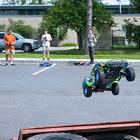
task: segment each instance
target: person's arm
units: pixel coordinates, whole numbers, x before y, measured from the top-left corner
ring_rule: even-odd
[[[94,35],[93,33],[93,40],[95,44],[97,41],[97,40]]]
[[[42,34],[41,38],[41,42],[45,41],[44,40],[44,36]]]
[[[14,36],[13,42],[9,45],[13,45],[12,46],[16,43],[16,37]]]
[[[7,45],[9,45],[9,42],[7,40],[6,35],[4,35],[4,43]]]
[[[52,41],[52,38],[50,34],[49,35],[49,41]]]

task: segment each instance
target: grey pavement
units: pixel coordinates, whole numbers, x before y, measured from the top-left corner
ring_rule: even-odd
[[[92,68],[91,66],[84,66],[64,65],[58,64],[54,67],[45,71],[34,76],[31,74],[42,69],[37,64],[33,63],[29,65],[27,64],[19,64],[12,67],[8,67],[0,66],[0,76],[1,80],[0,89],[0,140],[10,140],[11,136],[17,136],[20,128],[33,127],[50,126],[54,125],[73,124],[95,123],[102,122],[123,121],[136,120],[140,120],[140,89],[139,85],[140,81],[140,66],[133,63],[131,64],[134,66],[136,73],[136,80],[133,82],[129,82],[124,79],[120,80],[120,93],[118,96],[114,96],[109,92],[100,93],[96,93],[90,98],[85,98],[82,93],[82,89],[81,84],[84,77],[88,76]]]

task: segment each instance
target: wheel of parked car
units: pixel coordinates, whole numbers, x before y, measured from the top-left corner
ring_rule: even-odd
[[[32,46],[29,44],[23,44],[23,51],[26,52],[31,52],[32,50]]]
[[[114,82],[113,84],[112,82],[112,94],[114,95],[118,95],[119,93],[119,87],[118,83]]]
[[[83,93],[85,97],[91,97],[92,95],[92,87],[87,85],[86,81],[84,81],[82,87],[83,85]]]
[[[89,136],[87,140],[139,140],[139,139],[133,136],[125,134],[121,134],[115,133],[117,134],[105,134],[95,135]]]
[[[128,67],[128,69],[127,67],[125,71],[126,73],[126,79],[129,81],[134,81],[135,79],[135,71],[132,67]]]
[[[76,134],[64,133],[49,133],[45,134],[41,134],[30,137],[25,140],[87,140],[87,139],[81,136]]]

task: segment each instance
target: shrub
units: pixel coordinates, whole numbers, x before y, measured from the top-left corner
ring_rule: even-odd
[[[75,43],[65,43],[60,46],[67,47],[76,47],[78,45]]]
[[[27,38],[31,38],[35,32],[35,29],[29,25],[25,25],[23,21],[21,20],[15,21],[11,19],[9,19],[9,28],[11,28],[13,32],[14,32],[18,33]]]
[[[138,21],[134,20],[134,23],[133,23],[128,20],[125,20],[125,25],[123,27],[124,31],[125,29],[126,37],[127,39],[129,44],[135,44],[139,49],[140,47],[140,25],[137,25],[133,24]]]

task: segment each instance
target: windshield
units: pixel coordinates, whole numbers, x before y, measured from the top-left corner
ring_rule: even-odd
[[[17,33],[14,33],[15,36],[21,39],[25,38],[24,37]]]

